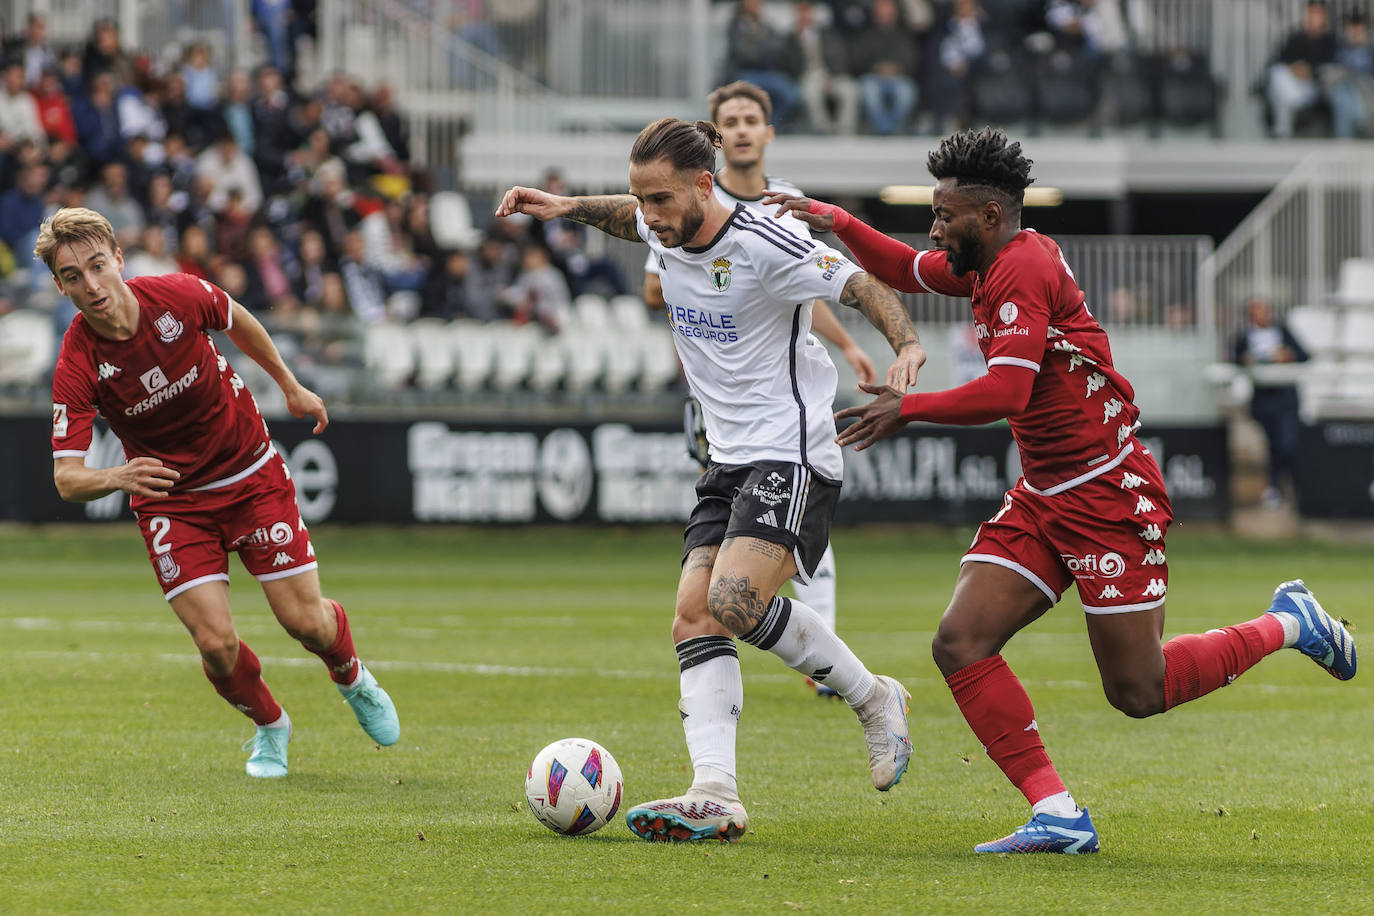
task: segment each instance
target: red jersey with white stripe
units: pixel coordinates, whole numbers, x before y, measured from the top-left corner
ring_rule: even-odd
[[[250,392],[210,339],[209,331],[230,328],[232,301],[223,290],[188,274],[138,277],[127,282],[140,308],[137,328],[131,339],[116,341],[95,334],[80,314],[73,320],[65,335],[53,377],[53,457],[84,456],[92,441],[92,423],[97,413],[104,417],[123,445],[126,458],[153,456],[182,474],[171,493],[218,487],[239,479],[266,461],[271,448],[267,427]],[[149,500],[135,495],[130,502],[136,511]]]
[[[1023,230],[1002,248],[985,274],[953,275],[943,251],[929,250],[917,255],[912,268],[920,285],[930,292],[971,298],[977,341],[990,369],[1001,364],[1031,369],[1036,375],[1026,409],[1008,419],[1019,448],[1026,482],[1041,492],[1057,493],[1118,465],[1133,448],[1139,413],[1130,383],[1113,368],[1108,338],[1085,304],[1085,297],[1055,241],[1032,230]]]

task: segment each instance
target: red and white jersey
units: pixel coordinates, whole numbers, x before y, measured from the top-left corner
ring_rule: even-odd
[[[1053,495],[1117,466],[1135,448],[1133,434],[1139,424],[1132,385],[1113,368],[1108,338],[1085,304],[1085,297],[1055,241],[1032,230],[1023,230],[1001,249],[984,276],[972,271],[960,278],[951,273],[943,251],[928,250],[916,257],[913,269],[917,280],[928,292],[971,298],[977,342],[989,367],[1004,365],[1024,367],[1037,373],[1026,410],[1008,419],[1019,448],[1025,480],[1036,490]]]
[[[247,476],[267,461],[272,449],[266,425],[250,392],[210,339],[209,331],[230,328],[232,301],[223,290],[188,274],[138,277],[127,282],[138,302],[139,318],[136,333],[128,340],[111,340],[95,334],[80,314],[72,322],[65,334],[53,378],[53,457],[83,457],[92,442],[92,423],[98,412],[123,443],[126,458],[153,456],[182,474],[172,493],[221,487]],[[135,510],[146,500],[134,495],[131,502]]]

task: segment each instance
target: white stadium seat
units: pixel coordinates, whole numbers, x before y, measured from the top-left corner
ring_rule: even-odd
[[[52,369],[56,360],[56,340],[51,316],[41,312],[21,309],[0,317],[0,385],[35,385],[41,382]]]
[[[409,331],[405,325],[386,321],[366,326],[364,333],[364,363],[378,383],[387,389],[398,389],[404,387],[415,370],[415,351]]]
[[[487,383],[493,371],[495,359],[497,336],[487,324],[470,319],[456,319],[449,324],[447,332],[449,343],[455,355],[456,367],[454,378],[456,386],[460,391],[471,393],[482,389]]]
[[[512,391],[521,387],[529,378],[543,333],[535,325],[521,325],[497,324],[490,326],[495,343],[495,356],[491,384],[497,391]]]
[[[568,391],[580,393],[590,390],[600,381],[605,370],[608,347],[604,333],[570,325],[559,334],[558,341],[565,354],[566,362],[565,386]]]
[[[609,307],[605,299],[599,295],[592,293],[585,293],[576,297],[573,302],[573,322],[582,328],[591,329],[605,329],[612,325]]]
[[[547,392],[556,388],[565,376],[568,360],[567,352],[559,335],[550,335],[537,325],[532,324],[524,326],[534,331],[534,356],[527,380],[528,387],[537,392]]]
[[[1374,357],[1374,310],[1352,309],[1346,312],[1341,328],[1340,339],[1341,351],[1347,354],[1369,357]]]
[[[456,192],[439,192],[430,197],[430,231],[437,245],[444,249],[471,250],[477,246],[481,234],[474,224],[470,204],[465,196]]]
[[[1333,353],[1339,348],[1338,329],[1339,312],[1335,309],[1323,306],[1298,306],[1291,309],[1285,317],[1285,322],[1294,335],[1313,358]]]
[[[420,318],[411,323],[408,328],[417,360],[415,378],[417,386],[423,390],[432,391],[443,389],[453,376],[456,363],[455,349],[448,324],[439,318]]]
[[[652,324],[642,330],[639,338],[642,356],[642,369],[638,385],[642,391],[653,393],[661,391],[676,382],[680,373],[680,366],[671,330],[663,324]]]
[[[639,328],[646,327],[651,323],[647,305],[641,297],[634,295],[627,294],[615,296],[611,299],[609,304],[612,317],[617,325],[624,328]]]

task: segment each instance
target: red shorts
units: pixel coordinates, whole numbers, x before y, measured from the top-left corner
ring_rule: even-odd
[[[1005,496],[1003,509],[981,525],[971,547],[960,562],[988,562],[1014,570],[1029,579],[1054,602],[1076,580],[1082,605],[1087,614],[1110,614],[1151,609],[1164,604],[1168,580],[1164,538],[1173,513],[1158,464],[1138,441],[1134,451],[1119,465],[1090,480],[1052,496],[1029,489],[1023,477]]]
[[[262,582],[298,574],[317,568],[314,550],[297,505],[294,486],[283,458],[274,452],[260,468],[239,481],[215,489],[192,491],[145,503],[137,513],[137,523],[144,536],[151,561],[167,600],[195,586],[213,580],[228,581],[228,552],[237,551],[246,570]]]

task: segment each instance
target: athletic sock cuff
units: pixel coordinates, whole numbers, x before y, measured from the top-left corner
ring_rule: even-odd
[[[752,629],[741,637],[745,642],[765,651],[771,650],[781,637],[790,621],[792,603],[789,599],[774,596],[762,620]]]
[[[956,691],[977,687],[983,681],[1006,667],[1003,657],[999,654],[979,661],[960,669],[947,677],[946,681],[951,690]]]
[[[690,638],[676,644],[675,648],[679,659],[680,671],[684,671],[716,658],[731,657],[738,659],[738,652],[733,640],[725,636],[703,636]]]

